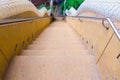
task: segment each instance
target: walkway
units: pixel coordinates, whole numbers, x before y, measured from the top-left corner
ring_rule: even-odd
[[[94,57],[93,55],[89,54],[89,52],[85,47],[81,41],[79,37],[65,22],[61,21],[55,21],[30,45],[28,47],[26,50],[22,51],[21,55],[17,56],[14,57],[10,65],[6,75],[5,78],[5,80],[101,80],[97,66],[95,62]]]

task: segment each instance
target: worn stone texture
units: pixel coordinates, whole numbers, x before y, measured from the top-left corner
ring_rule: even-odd
[[[55,21],[30,45],[29,45],[27,49],[22,51],[21,55],[17,56],[15,56],[11,62],[7,71],[4,79],[7,80],[101,80],[101,78],[93,55],[89,54],[90,53],[80,39],[76,32],[72,29],[63,21]]]

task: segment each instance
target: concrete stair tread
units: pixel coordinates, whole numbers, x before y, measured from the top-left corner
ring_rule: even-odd
[[[68,40],[75,41],[76,40],[80,40],[80,39],[75,37],[67,38],[66,39],[67,35],[66,37],[64,35],[64,39],[63,38],[63,34],[60,38],[59,34],[58,36],[50,36],[46,38],[44,38],[40,37],[36,39],[37,41],[42,40],[48,40],[46,39],[51,40],[57,40],[55,41],[59,40],[57,41],[61,40],[65,40],[65,39]],[[42,38],[42,39],[41,40],[41,38]]]
[[[74,50],[59,50],[61,51],[55,50],[24,50],[20,53],[27,53],[38,52],[42,53],[43,52],[48,52],[53,53],[51,52],[60,53],[64,53],[65,52],[69,54],[70,53],[74,53],[85,52],[89,53],[89,51],[87,50],[78,50],[74,49],[76,50],[72,49]]]
[[[85,49],[82,47],[76,47],[78,48],[72,47],[51,47],[47,46],[49,47],[29,47],[26,49],[37,50],[55,50],[53,49],[60,50],[72,50],[72,49],[76,50],[81,49]]]
[[[83,56],[79,57],[63,56],[62,57],[60,56],[56,57],[52,56],[42,56],[38,57],[34,56],[35,57],[21,56],[17,56],[16,58],[15,56],[11,63],[7,72],[8,73],[5,78],[5,80],[100,80],[100,78],[98,70],[95,62],[93,56]]]
[[[101,80],[101,79],[98,68],[97,67],[94,56],[90,54],[89,55],[90,51],[86,49],[86,47],[81,41],[78,35],[63,21],[58,21],[54,22],[43,32],[41,34],[34,42],[25,49],[27,50],[23,50],[19,56],[15,56],[11,62],[7,71],[6,72],[5,79],[3,80]]]
[[[92,55],[87,53],[88,52],[81,53],[83,52],[79,53],[68,53],[70,54],[66,53],[62,53],[58,52],[58,53],[53,52],[55,53],[45,52],[44,53],[38,52],[28,52],[20,54],[23,56],[23,55],[26,56],[40,56],[44,55],[49,56],[76,56],[87,55],[85,56],[90,55]]]
[[[77,56],[82,55],[84,54],[85,55],[90,55],[88,50],[76,50],[78,51],[74,50],[71,51],[67,50],[69,51],[63,50],[59,51],[53,50],[25,50],[21,52],[21,55],[34,56],[49,55],[47,56],[54,55],[56,56],[65,55],[63,56],[68,55],[72,55],[70,56],[79,55]]]
[[[77,44],[81,44],[81,42],[79,41],[69,41],[57,40],[39,40],[41,41],[36,41],[32,42],[33,44],[36,43],[42,44],[46,43],[51,44],[49,43],[57,44],[61,43],[65,43],[68,44],[66,43]]]
[[[74,45],[70,46],[66,45],[62,46],[64,45],[30,45],[26,48],[29,49],[58,49],[56,48],[61,49],[84,49],[85,47],[86,46],[80,45]]]

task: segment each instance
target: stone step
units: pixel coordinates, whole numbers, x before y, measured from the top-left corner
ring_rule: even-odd
[[[36,45],[32,44],[34,45],[30,45],[26,48],[29,49],[58,49],[56,48],[61,49],[85,49],[85,46],[81,45],[74,45],[76,44],[70,45],[63,45],[65,46],[58,44],[54,45],[56,44],[52,45]]]
[[[81,41],[79,38],[79,36],[63,21],[55,21],[45,30],[41,34],[35,41],[26,48],[26,50],[23,50],[19,56],[15,56],[12,60],[6,72],[5,79],[3,80],[101,80],[101,79],[98,68],[97,67],[95,59],[93,55],[89,54],[91,52],[89,51],[88,51],[86,47]]]
[[[60,56],[56,57],[52,56],[35,56],[31,57],[25,56],[20,56],[14,57],[14,59],[12,60],[8,70],[6,76],[4,80],[101,80],[101,78],[93,56],[89,56],[83,55],[78,57],[66,56]]]
[[[87,53],[89,53],[89,51],[85,50],[79,50],[75,51],[77,50],[73,51],[75,50],[71,51],[66,51],[62,50],[64,51],[60,50],[62,51],[50,50],[25,50],[21,52],[22,57],[23,55],[26,56],[43,56],[41,55],[52,56],[50,55],[55,56],[70,56],[68,55],[73,56],[86,55],[92,55]]]
[[[40,39],[42,40],[37,40],[32,43],[40,43],[38,42],[42,43],[40,42],[47,43],[51,43],[49,42],[58,43],[74,43],[78,44],[79,43],[80,45],[81,41],[79,40],[74,41],[70,40],[72,41],[64,39],[53,40],[51,39],[52,40],[44,39]]]

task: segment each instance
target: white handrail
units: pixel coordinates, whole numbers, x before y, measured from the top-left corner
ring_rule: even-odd
[[[111,26],[111,27],[113,30],[115,34],[119,40],[120,42],[120,33],[117,29],[115,25],[111,19],[109,18],[100,17],[96,17],[84,16],[67,16],[69,17],[80,18],[93,19],[103,20],[107,20],[108,22]]]
[[[106,18],[109,23],[114,31],[119,40],[120,40],[120,34],[116,27],[110,18]]]
[[[25,18],[20,18],[12,19],[8,19],[0,20],[0,26],[2,24],[11,23],[20,22],[32,20],[41,19],[46,18],[50,18],[52,16],[48,16],[44,17],[37,17]]]

